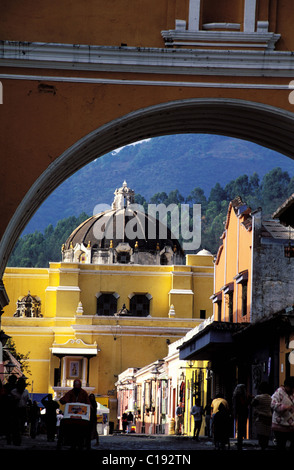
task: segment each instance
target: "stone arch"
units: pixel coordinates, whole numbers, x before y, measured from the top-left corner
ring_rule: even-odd
[[[279,152],[294,159],[293,133],[294,129],[294,114],[279,108],[255,102],[232,99],[212,98],[194,99],[172,101],[137,110],[102,126],[78,141],[59,156],[35,182],[25,196],[10,221],[1,242],[0,255],[2,276],[10,254],[19,236],[27,223],[41,204],[57,186],[82,167],[97,158],[115,149],[142,139],[172,134],[187,133],[204,133],[224,135],[251,141]]]

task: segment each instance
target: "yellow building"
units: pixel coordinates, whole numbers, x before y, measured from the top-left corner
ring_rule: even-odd
[[[14,340],[17,350],[25,354],[29,352],[29,366],[31,371],[29,391],[38,394],[54,393],[56,400],[71,387],[75,377],[81,378],[84,387],[110,408],[110,420],[115,422],[117,405],[115,385],[118,375],[129,367],[139,368],[167,355],[168,345],[184,336],[187,332],[212,314],[212,309],[210,297],[213,291],[213,256],[204,250],[195,255],[184,255],[178,242],[170,237],[170,232],[165,239],[119,238],[96,240],[97,225],[105,231],[105,217],[124,215],[124,221],[137,222],[138,212],[129,213],[133,195],[125,183],[116,193],[114,204],[110,210],[90,218],[73,232],[62,248],[63,261],[50,263],[49,268],[7,268],[5,272],[5,284],[10,301],[2,317],[2,329]]]

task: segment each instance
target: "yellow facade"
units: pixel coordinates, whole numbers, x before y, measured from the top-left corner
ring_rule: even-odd
[[[224,232],[222,236],[223,242],[216,258],[214,294],[215,292],[215,319],[226,321],[232,321],[236,322],[249,321],[251,306],[250,302],[251,296],[251,285],[252,267],[251,263],[252,249],[252,233],[251,226],[246,226],[247,211],[237,213],[241,206],[242,202],[236,200],[230,203],[228,210],[226,223]],[[247,303],[243,312],[242,308],[242,282],[238,283],[238,277],[244,272],[246,272]],[[229,319],[229,305],[230,297],[229,292],[232,292],[232,304],[233,318]]]
[[[17,350],[24,354],[29,352],[29,367],[31,371],[29,391],[36,393],[54,392],[56,398],[71,386],[74,375],[70,371],[73,366],[76,368],[85,388],[95,393],[97,397],[109,398],[110,420],[116,420],[116,404],[115,383],[119,374],[129,367],[141,367],[167,355],[168,345],[182,337],[192,328],[203,321],[200,317],[200,311],[206,311],[206,318],[212,314],[212,307],[209,298],[213,291],[213,256],[206,253],[186,257],[187,264],[182,266],[142,265],[101,265],[70,263],[51,263],[49,269],[41,268],[7,268],[5,272],[5,283],[10,300],[2,317],[2,328],[14,340]],[[150,309],[148,317],[122,316],[100,316],[96,314],[97,296],[98,292],[115,292],[118,299],[117,306],[118,310],[125,304],[128,309],[131,295],[135,293],[148,293],[150,297]],[[41,299],[41,317],[14,317],[18,297],[26,295],[28,291]],[[175,309],[170,315],[171,303]]]
[[[191,413],[192,408],[195,404],[196,396],[196,392],[198,397],[203,408],[204,408],[207,403],[207,396],[208,398],[207,389],[207,361],[190,361],[186,363],[185,372],[185,403],[184,426],[184,430],[186,435],[193,436],[194,430],[194,419]],[[203,418],[201,427],[200,431],[200,435],[206,435],[205,426],[205,419]],[[197,392],[199,386],[199,395]]]

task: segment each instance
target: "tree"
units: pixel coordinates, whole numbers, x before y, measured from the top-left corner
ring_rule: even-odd
[[[217,184],[211,189],[208,201],[210,202],[214,202],[216,203],[218,208],[220,208],[222,200],[228,200],[227,192],[223,189],[219,183],[215,183]]]
[[[199,187],[197,187],[193,189],[188,197],[187,196],[186,202],[194,204],[200,204],[202,209],[203,210],[201,211],[206,210],[207,204],[207,200],[203,189]]]
[[[139,194],[135,194],[135,203],[141,205],[144,209],[145,212],[147,212],[148,208],[148,204],[146,200],[142,195],[138,193]]]
[[[175,211],[179,210],[180,215],[181,203],[190,204],[190,230],[193,226],[193,218],[192,204],[201,204],[201,218],[202,240],[201,247],[209,250],[213,253],[217,252],[220,242],[219,238],[222,234],[227,213],[229,202],[240,195],[244,202],[253,209],[262,207],[263,215],[270,216],[294,191],[294,177],[291,179],[288,173],[283,171],[278,167],[267,173],[260,182],[258,174],[254,173],[250,177],[245,174],[229,182],[224,188],[218,183],[212,188],[207,199],[202,188],[196,186],[186,199],[180,193],[178,189],[174,189],[167,194],[166,192],[159,192],[150,197],[149,204],[164,204],[168,206],[175,203]],[[43,234],[37,231],[20,238],[17,242],[8,263],[9,266],[46,267],[50,261],[61,261],[61,246],[76,227],[90,216],[83,212],[79,217],[73,216],[60,220],[54,229],[53,224],[48,225]],[[143,206],[146,212],[148,203],[144,196],[137,194],[134,201]],[[167,226],[171,226],[171,214],[167,213]]]
[[[163,203],[161,204],[166,204],[166,202],[168,198],[168,196],[166,192],[161,192],[153,195],[150,199],[150,204],[158,204],[156,205]]]
[[[165,203],[166,205],[173,204],[181,204],[184,202],[184,198],[180,193],[178,189],[177,189],[170,192]]]
[[[290,177],[288,173],[283,171],[279,167],[273,169],[264,176],[261,185],[261,190],[260,194],[261,198],[261,206],[263,209],[264,214],[268,216],[272,214],[275,210],[289,195],[288,190],[290,183]]]
[[[43,234],[37,231],[19,238],[9,259],[8,266],[31,267],[47,267],[50,261],[61,261],[61,247],[68,237],[77,226],[89,217],[86,213],[81,213],[79,217],[72,216],[68,218],[63,219],[58,222],[55,228],[50,224],[48,225]]]
[[[240,196],[242,199],[246,200],[249,195],[251,192],[251,190],[248,175],[242,175],[225,186],[225,190],[227,199],[229,200],[233,200],[236,196]]]
[[[6,344],[6,348],[9,349],[9,350],[11,354],[18,362],[19,363],[21,372],[26,376],[31,375],[30,366],[29,368],[28,362],[30,351],[25,354],[23,354],[17,351],[15,343],[12,339],[13,338],[9,338]]]

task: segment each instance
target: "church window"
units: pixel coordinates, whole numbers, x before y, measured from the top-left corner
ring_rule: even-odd
[[[166,253],[163,253],[160,257],[160,264],[163,265],[168,265],[169,263],[168,257],[167,257]]]
[[[145,317],[149,315],[150,311],[150,298],[151,296],[147,294],[135,294],[131,297],[130,302],[130,311],[132,315],[136,316]]]
[[[124,264],[126,264],[130,262],[130,254],[128,253],[118,253],[117,256],[117,263]]]
[[[206,310],[204,310],[200,309],[200,319],[205,319],[206,317]]]
[[[226,27],[235,25],[235,29],[239,29],[245,15],[246,5],[249,1],[245,0],[245,6],[243,6],[243,0],[239,0],[232,2],[228,2],[228,0],[218,0],[216,3],[215,0],[205,0],[202,4],[202,8],[200,8],[201,13],[200,14],[204,29],[209,28],[209,26],[221,27],[225,28]],[[248,4],[247,7],[248,10]]]
[[[117,311],[117,297],[115,294],[111,293],[101,293],[97,298],[97,315],[106,316],[110,316],[114,315]]]

